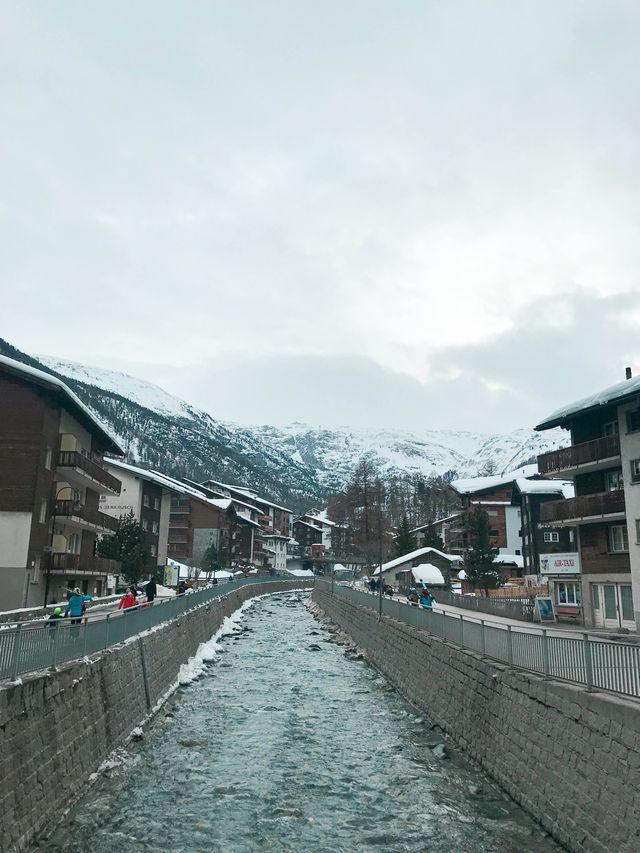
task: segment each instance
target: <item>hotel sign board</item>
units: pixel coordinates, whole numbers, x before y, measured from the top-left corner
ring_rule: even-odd
[[[540,555],[540,574],[545,575],[581,574],[580,553],[575,553],[566,553],[544,554]]]

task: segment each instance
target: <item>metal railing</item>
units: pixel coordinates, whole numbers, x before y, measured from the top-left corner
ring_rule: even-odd
[[[59,468],[76,468],[81,470],[94,480],[116,494],[120,494],[121,490],[121,481],[112,475],[98,464],[88,457],[77,451],[58,451],[56,463]]]
[[[572,499],[542,503],[540,507],[540,522],[547,522],[594,517],[601,517],[608,514],[620,514],[625,512],[625,500],[624,489],[580,496]]]
[[[382,614],[440,637],[464,649],[469,649],[489,658],[551,678],[565,680],[583,685],[589,690],[598,689],[640,698],[640,646],[628,643],[612,642],[577,630],[567,637],[552,629],[514,626],[482,618],[450,613],[437,608],[430,610],[390,599],[382,599]],[[378,597],[344,585],[334,584],[334,594],[377,612],[379,607]],[[317,578],[316,582],[327,594],[331,592],[331,583]]]
[[[473,611],[533,622],[534,612],[534,599],[524,595],[516,597],[486,597],[466,595],[459,595],[439,589],[435,594],[438,602]]]
[[[538,456],[538,466],[541,474],[554,473],[607,459],[611,459],[620,456],[620,443],[619,436],[613,435],[596,439],[543,454]]]
[[[64,662],[83,658],[122,642],[153,627],[204,605],[246,585],[292,582],[297,587],[309,585],[304,580],[283,576],[255,576],[221,584],[178,596],[157,600],[151,605],[145,603],[126,610],[118,610],[92,617],[89,613],[76,621],[66,617],[56,621],[42,620],[5,625],[0,628],[0,679],[15,679],[22,674],[47,669]]]

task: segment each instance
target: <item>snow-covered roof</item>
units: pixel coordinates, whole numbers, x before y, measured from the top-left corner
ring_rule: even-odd
[[[285,570],[289,574],[293,576],[302,578],[305,577],[313,577],[314,573],[310,570],[296,569],[291,569],[289,568]]]
[[[457,574],[458,579],[461,580],[466,580],[468,576],[467,575],[466,571],[462,568]]]
[[[435,584],[444,585],[445,581],[440,569],[429,563],[423,563],[411,569],[412,575],[415,581],[425,584]]]
[[[385,572],[391,569],[418,558],[430,554],[435,554],[445,559],[450,562],[461,562],[461,556],[447,554],[432,547],[424,547],[394,559],[383,564],[382,569]],[[380,572],[379,567],[372,574],[376,574]]]
[[[451,487],[460,494],[473,494],[513,483],[518,478],[526,478],[534,475],[538,473],[537,463],[526,465],[516,470],[497,475],[456,480],[451,483]]]
[[[327,526],[331,527],[336,526],[336,523],[332,521],[327,518],[325,518],[307,513],[305,513],[304,517],[308,518],[318,523],[318,524]]]
[[[334,573],[337,572],[343,572],[352,571],[346,567],[342,564],[338,563],[335,563],[333,569]]]
[[[21,362],[0,354],[0,368],[31,383],[46,387],[61,397],[62,402],[81,423],[93,434],[98,433],[104,442],[107,450],[114,453],[124,455],[124,450],[115,438],[94,414],[65,383],[56,377],[44,371],[29,366]]]
[[[620,404],[626,399],[640,394],[640,375],[631,379],[620,382],[610,386],[601,391],[556,410],[537,425],[534,430],[543,431],[558,426],[564,426],[567,419],[610,404]]]
[[[573,481],[565,481],[558,479],[543,479],[537,480],[531,479],[519,478],[515,480],[515,486],[522,495],[547,494],[558,494],[567,499],[575,497],[575,489]]]
[[[194,497],[223,511],[227,511],[232,504],[232,500],[227,498],[221,499],[209,498],[205,492],[186,483],[175,479],[165,474],[153,470],[145,469],[117,459],[105,458],[105,465],[114,467],[118,470],[127,472],[135,476],[146,480],[176,493]]]
[[[303,525],[310,528],[315,531],[321,533],[323,532],[321,528],[300,519],[296,519],[295,523]]]
[[[268,499],[260,497],[255,491],[247,487],[240,487],[214,480],[210,478],[202,483],[203,487],[210,482],[230,492],[236,493],[256,502],[266,506],[271,506],[289,513],[294,512],[290,509],[279,505]]]
[[[494,563],[499,564],[513,564],[520,568],[524,568],[524,559],[522,555],[512,554],[498,554],[494,559]]]
[[[453,519],[461,517],[464,514],[461,512],[457,512],[446,517],[442,518],[436,520],[414,528],[410,532],[418,532],[437,525],[443,523],[453,520]]]

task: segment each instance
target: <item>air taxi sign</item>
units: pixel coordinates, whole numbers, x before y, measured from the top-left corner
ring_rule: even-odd
[[[553,554],[546,554],[540,555],[540,573],[543,575],[568,574],[581,574],[581,568],[580,557],[579,553],[557,553]]]

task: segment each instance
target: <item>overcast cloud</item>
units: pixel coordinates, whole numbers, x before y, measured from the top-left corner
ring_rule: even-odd
[[[498,430],[530,425],[561,404],[620,379],[627,364],[640,368],[639,83],[640,4],[632,0],[375,2],[371,0],[239,2],[2,2],[0,57],[0,229],[1,335],[23,349],[127,371],[148,379],[228,420],[412,427],[461,427]]]

